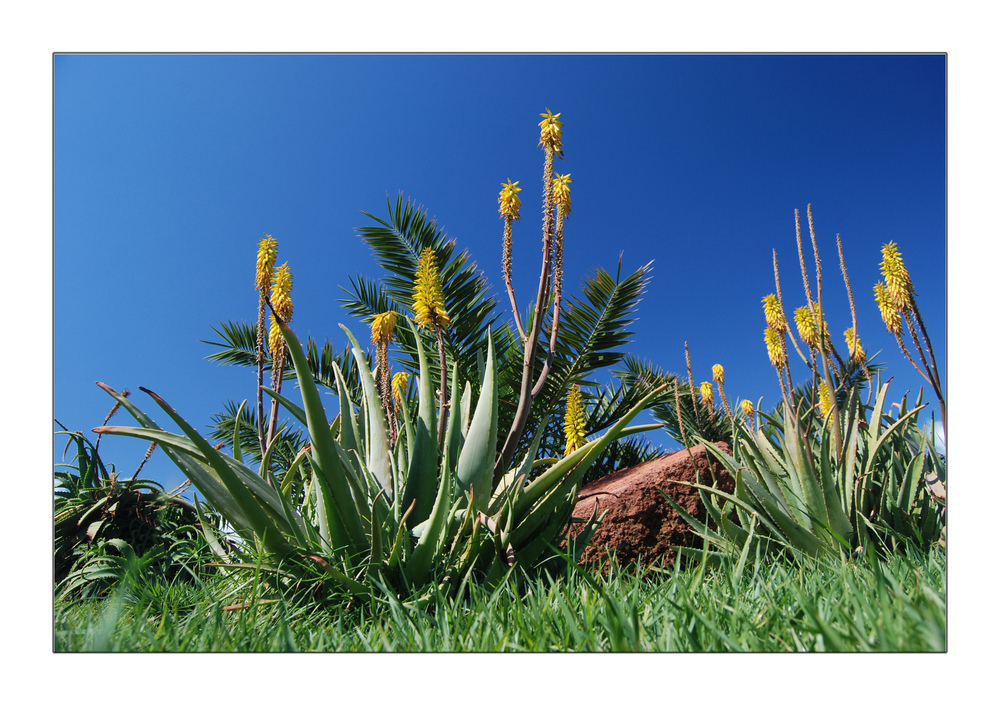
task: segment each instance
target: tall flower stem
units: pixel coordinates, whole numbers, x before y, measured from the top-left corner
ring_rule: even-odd
[[[265,233],[265,238],[259,242],[257,256],[255,286],[259,291],[259,298],[257,332],[257,426],[258,440],[262,456],[265,452],[266,444],[263,404],[263,370],[265,331],[265,308],[268,303],[271,290],[274,266],[277,254],[277,241],[271,236]]]
[[[444,412],[447,405],[447,367],[443,329],[451,324],[445,305],[440,279],[440,273],[433,248],[427,247],[421,254],[418,264],[414,298],[415,321],[421,329],[428,327],[432,328],[438,341],[440,370],[440,380],[438,430],[438,445],[443,444],[445,431]]]
[[[827,351],[834,351],[828,334],[824,331],[826,327],[823,315],[822,304],[822,291],[821,268],[811,210],[811,204],[807,204],[807,212],[811,241],[813,247],[816,271],[817,289],[817,303],[814,315],[819,336],[819,348],[823,369],[823,377],[831,398],[830,402],[833,413],[833,429],[837,460],[839,461],[843,453],[843,443],[840,425],[839,408],[836,396],[836,389],[833,384],[830,372],[830,364],[827,357]]]
[[[505,219],[503,247],[503,272],[506,288],[510,299],[515,322],[522,345],[527,341],[527,335],[523,326],[512,283],[512,234],[513,222],[519,219],[520,198],[516,194],[523,189],[518,186],[519,182],[512,182],[508,179],[507,183],[502,185],[499,200],[500,206],[499,210]]]
[[[507,437],[499,459],[495,466],[493,483],[494,487],[499,483],[512,460],[528,419],[534,397],[533,393],[534,361],[544,319],[546,313],[551,279],[551,252],[553,221],[551,210],[552,195],[551,180],[553,151],[547,147],[544,174],[545,193],[544,204],[542,267],[532,321],[525,343],[518,405],[512,426]]]
[[[553,162],[556,154],[562,156],[561,143],[561,124],[557,119],[559,114],[552,115],[551,110],[542,115],[540,144],[545,150],[543,173],[543,228],[542,263],[537,295],[531,325],[524,343],[524,352],[518,405],[510,430],[494,468],[493,488],[497,487],[512,461],[528,420],[533,401],[541,391],[547,379],[557,335],[559,308],[555,308],[550,333],[550,346],[545,365],[537,381],[533,382],[534,374],[534,364],[538,343],[549,304],[553,278],[552,265],[554,237],[555,205],[553,195]]]
[[[438,342],[440,375],[438,428],[437,433],[439,449],[443,444],[446,429],[445,424],[445,409],[448,405],[447,400],[447,368],[444,339],[442,329],[439,323],[434,321],[435,334]]]

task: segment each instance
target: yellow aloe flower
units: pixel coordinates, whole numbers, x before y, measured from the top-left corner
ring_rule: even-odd
[[[750,400],[746,400],[741,401],[741,407],[743,412],[747,417],[752,419],[754,414],[754,408],[753,404]]]
[[[882,252],[883,257],[880,268],[893,306],[900,313],[907,311],[911,308],[913,289],[912,283],[899,251],[895,243],[891,242],[883,245]]]
[[[714,400],[712,384],[709,380],[701,383],[700,388],[700,392],[702,399],[708,407],[712,407],[714,404]]]
[[[570,183],[574,180],[570,179],[570,174],[560,175],[557,173],[553,180],[553,195],[555,203],[564,217],[571,212]]]
[[[278,323],[272,314],[270,317],[270,326],[268,336],[268,349],[271,353],[272,358],[277,358],[279,350],[280,352],[284,343],[282,337]]]
[[[866,360],[866,355],[864,349],[861,344],[860,339],[857,340],[857,347],[854,349],[855,341],[855,335],[854,328],[850,326],[844,333],[845,338],[851,357],[855,362],[863,364]]]
[[[286,322],[291,320],[293,312],[293,306],[290,294],[292,287],[292,276],[290,268],[287,261],[274,271],[271,290],[272,290],[271,303],[279,317]]]
[[[784,331],[786,327],[786,320],[777,298],[775,294],[769,294],[762,300],[764,307],[765,316],[768,326],[780,332]]]
[[[440,274],[436,262],[434,249],[429,247],[424,250],[419,259],[416,278],[414,307],[415,311],[415,320],[420,328],[439,326],[442,330],[451,324],[445,308],[440,279]]]
[[[832,407],[830,391],[825,381],[821,381],[819,388],[819,403],[821,415],[825,418],[829,413]]]
[[[519,182],[512,182],[508,179],[507,183],[503,184],[499,197],[500,206],[499,211],[504,217],[509,217],[513,220],[519,220],[519,210],[521,202],[517,194],[523,189],[518,186]]]
[[[409,375],[404,370],[395,374],[392,379],[392,392],[397,410],[403,404],[403,400],[409,385]]]
[[[887,328],[891,333],[900,334],[902,329],[902,322],[900,312],[893,306],[890,293],[883,282],[878,282],[874,287],[875,298],[884,322]]]
[[[558,120],[561,113],[553,114],[548,108],[545,113],[539,115],[544,119],[538,124],[541,128],[541,132],[539,145],[544,145],[562,158],[561,139],[563,123]]]
[[[572,385],[568,391],[564,427],[566,445],[564,456],[568,455],[580,447],[585,441],[586,433],[582,395],[578,385]]]
[[[259,241],[257,256],[255,288],[259,290],[263,289],[265,294],[269,294],[274,265],[276,260],[277,252],[277,241],[271,236],[265,233],[265,238]]]
[[[783,335],[773,329],[769,328],[765,330],[764,337],[768,355],[771,362],[775,367],[783,367],[786,362],[786,354],[782,345]]]
[[[724,367],[720,364],[715,364],[712,369],[713,373],[713,380],[720,384],[724,384]]]
[[[825,321],[820,321],[819,332],[817,329],[813,314],[809,307],[804,306],[797,309],[794,314],[794,317],[800,338],[811,348],[818,350],[822,341],[823,348],[829,349],[829,334]]]
[[[372,343],[386,345],[391,342],[394,334],[397,313],[391,310],[375,316],[372,321],[371,328]]]

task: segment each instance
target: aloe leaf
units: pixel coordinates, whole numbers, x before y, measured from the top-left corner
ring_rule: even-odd
[[[341,328],[345,331],[352,344],[352,350],[358,369],[367,408],[367,432],[366,441],[368,449],[366,463],[369,473],[376,478],[388,495],[392,495],[393,491],[392,486],[390,453],[385,412],[372,375],[363,352],[357,340],[347,328],[341,324]]]
[[[554,540],[568,522],[572,512],[574,498],[576,494],[576,487],[564,487],[560,486],[553,489],[550,496],[543,503],[547,510],[535,509],[545,516],[541,531],[525,544],[523,539],[517,537],[524,528],[520,525],[512,531],[510,541],[515,547],[517,562],[523,566],[531,566],[539,556],[544,549],[554,546]],[[502,562],[499,557],[496,562]]]
[[[528,484],[515,502],[514,509],[515,516],[520,516],[554,486],[564,482],[564,476],[576,483],[604,450],[612,442],[622,436],[628,423],[656,397],[666,390],[667,383],[648,393],[599,438],[586,443],[576,450],[554,464]]]
[[[410,526],[415,525],[425,520],[430,514],[434,502],[437,485],[438,451],[436,434],[437,426],[437,412],[434,399],[433,384],[421,338],[412,322],[408,319],[407,321],[413,333],[418,355],[419,369],[418,402],[418,412],[410,442],[410,460],[401,507],[408,508],[412,503],[416,504],[409,518]]]
[[[218,536],[212,523],[208,522],[202,509],[201,504],[195,495],[194,502],[195,510],[203,533],[213,554],[221,559],[225,561],[229,561],[229,555]]]
[[[457,465],[460,452],[462,448],[462,435],[461,430],[462,426],[460,409],[458,405],[457,393],[459,386],[458,363],[454,362],[452,368],[449,406],[449,410],[444,439],[444,446],[442,452],[442,473],[448,473],[454,475]]]
[[[407,569],[410,580],[414,585],[422,585],[435,559],[436,551],[444,529],[450,524],[449,513],[452,503],[451,474],[443,468],[436,499],[428,520],[427,528],[418,541],[407,565]]]
[[[145,392],[166,412],[205,457],[209,465],[213,468],[248,520],[254,533],[269,550],[286,555],[291,549],[283,532],[279,531],[275,521],[279,519],[263,506],[257,496],[251,492],[246,483],[233,471],[220,453],[209,443],[158,395],[144,388],[139,389]],[[291,531],[286,525],[285,531]]]
[[[882,434],[875,437],[873,445],[869,450],[866,466],[864,473],[868,474],[874,471],[873,467],[878,456],[878,453],[885,443],[893,438],[893,433],[899,428],[918,415],[925,405],[911,410],[904,415],[900,417],[892,424],[888,426]]]
[[[208,465],[197,451],[193,454],[186,449],[184,445],[173,443],[172,439],[179,436],[158,429],[154,430],[115,426],[99,428],[105,434],[112,434],[133,437],[157,442],[163,451],[191,481],[197,490],[201,492],[212,506],[225,517],[239,534],[248,539],[252,539],[253,528],[251,522],[219,477],[218,473]],[[185,438],[181,438],[192,448],[194,446]]]
[[[348,392],[348,386],[340,369],[335,360],[332,364],[337,383],[341,423],[340,434],[340,443],[343,448],[348,449],[360,450],[358,426],[354,411],[353,403],[350,399]]]
[[[465,440],[469,432],[472,393],[471,383],[467,380],[461,400],[461,432],[463,441]],[[479,380],[483,380],[481,376]]]
[[[240,426],[239,421],[242,415],[243,410],[246,405],[247,401],[243,400],[238,409],[235,417],[233,440],[233,456],[236,461],[242,463],[243,461],[240,440]]]
[[[303,426],[308,426],[308,420],[305,411],[286,397],[275,391],[266,387],[262,387],[262,391],[275,400],[297,419]]]
[[[499,511],[509,489],[514,489],[518,479],[526,478],[532,467],[538,448],[546,430],[550,416],[546,415],[540,422],[537,427],[528,450],[520,465],[509,470],[504,476],[493,494],[489,508],[489,513],[493,514]]]
[[[848,402],[848,428],[845,437],[845,444],[844,453],[841,458],[841,470],[843,507],[848,517],[852,514],[854,497],[854,485],[858,451],[860,424],[860,401],[857,397],[857,390],[853,389],[851,398]]]
[[[367,545],[359,511],[352,496],[339,459],[326,415],[315,383],[312,378],[306,357],[299,342],[287,324],[281,323],[280,328],[292,357],[309,429],[313,464],[322,489],[330,495],[326,509],[332,546],[336,548],[347,547],[352,554]]]
[[[824,434],[823,453],[820,460],[820,475],[829,525],[834,534],[848,540],[853,536],[853,527],[841,503],[840,496],[833,475],[833,466],[836,462],[833,457],[829,448],[830,434]]]
[[[339,583],[353,595],[366,598],[371,596],[371,591],[369,587],[349,577],[340,570],[321,558],[314,556],[309,556],[325,573]]]
[[[292,463],[289,467],[284,476],[280,490],[281,493],[288,493],[296,475],[299,474],[304,460],[308,452],[304,449],[298,452]],[[304,475],[302,477],[304,481]]]
[[[796,500],[805,505],[800,510],[814,517],[826,520],[827,514],[822,492],[817,482],[812,458],[807,447],[808,442],[804,437],[805,433],[801,428],[794,410],[785,412],[785,446],[786,460],[790,477],[798,482],[798,487],[795,491]],[[796,520],[811,531],[811,521],[799,515]]]
[[[237,528],[252,532],[252,525],[226,486],[220,474],[209,463],[201,449],[191,438],[164,431],[130,401],[103,383],[97,384],[121,403],[134,418],[142,424],[144,428],[118,427],[114,426],[95,428],[99,433],[130,436],[158,443],[165,452],[205,496],[207,500]],[[261,503],[265,505],[272,516],[282,514],[281,505],[275,490],[268,485],[248,467],[232,458],[219,454],[213,450]]]
[[[403,538],[408,524],[408,519],[415,507],[415,501],[410,504],[402,515],[397,527],[397,532],[392,549],[387,564],[391,569],[399,564],[402,553],[404,542]]]
[[[487,332],[488,346],[485,373],[479,397],[457,465],[457,487],[464,492],[470,492],[474,486],[476,510],[486,510],[492,490],[492,480],[496,449],[498,421],[498,410],[497,381],[492,334]]]
[[[774,536],[786,545],[792,544],[784,535],[779,525],[773,520],[770,512],[763,513],[762,510],[738,495],[727,494],[717,488],[698,483],[687,482],[677,480],[676,483],[703,490],[728,501],[741,508],[751,516],[757,516],[760,520],[771,532]],[[737,494],[741,492],[741,479],[737,478]]]

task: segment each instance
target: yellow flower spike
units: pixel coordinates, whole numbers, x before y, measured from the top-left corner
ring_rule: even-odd
[[[830,391],[825,381],[821,381],[819,388],[819,403],[821,415],[825,418],[829,413],[832,407]]]
[[[861,344],[860,339],[857,340],[857,346],[855,349],[855,335],[854,328],[850,326],[844,333],[845,338],[851,357],[855,362],[863,364],[866,360],[866,355],[864,349]]]
[[[565,216],[571,213],[571,206],[570,189],[569,185],[574,180],[570,179],[570,174],[561,175],[557,173],[553,180],[553,197],[556,205],[559,209],[563,216]]]
[[[743,412],[747,417],[752,419],[754,414],[754,408],[753,404],[750,400],[746,400],[741,401],[741,407]]]
[[[818,332],[813,315],[809,307],[804,306],[797,309],[794,314],[794,317],[800,337],[811,349],[819,350],[821,340],[825,349],[829,349],[829,334],[825,321],[821,321]]]
[[[393,377],[391,385],[392,389],[392,393],[396,409],[399,409],[402,404],[409,385],[409,375],[404,371],[396,373]]]
[[[440,276],[433,248],[428,247],[422,253],[419,259],[416,278],[414,307],[415,311],[415,320],[420,328],[438,326],[443,329],[450,325],[450,320],[446,311],[441,287]]]
[[[724,367],[720,364],[715,364],[712,369],[713,373],[713,380],[720,384],[724,384]]]
[[[765,318],[769,327],[783,333],[787,325],[785,317],[777,298],[775,294],[769,294],[762,300],[764,307]]]
[[[714,404],[714,400],[712,383],[709,381],[701,382],[700,388],[700,392],[702,399],[707,406],[712,407]]]
[[[509,217],[513,220],[519,220],[519,210],[521,203],[520,199],[516,194],[523,190],[518,185],[520,181],[512,182],[508,179],[507,183],[503,184],[498,200],[500,204],[499,213],[505,217]]]
[[[539,124],[541,131],[539,144],[544,146],[552,151],[562,157],[561,140],[563,123],[558,120],[561,113],[553,114],[548,108],[545,113],[539,114],[543,119]]]
[[[270,327],[268,335],[268,350],[270,351],[272,358],[277,358],[279,352],[284,342],[277,321],[272,314],[270,317]]]
[[[911,280],[900,253],[895,243],[891,242],[882,246],[882,260],[880,268],[891,300],[892,306],[900,313],[910,310],[913,294],[913,288]]]
[[[265,238],[260,240],[258,246],[256,270],[255,288],[259,290],[264,289],[266,295],[269,293],[272,278],[273,270],[277,254],[277,241],[271,236],[265,233]]]
[[[564,427],[566,445],[564,456],[568,455],[580,447],[585,441],[586,433],[582,395],[578,385],[572,385],[568,391]]]
[[[768,355],[773,366],[780,368],[784,366],[786,362],[786,355],[782,343],[783,335],[773,329],[769,328],[765,330],[764,337]]]
[[[286,323],[291,320],[293,312],[293,306],[290,294],[292,287],[292,276],[290,268],[287,261],[273,272],[271,303],[279,317]]]
[[[900,313],[893,305],[889,291],[883,282],[878,282],[874,287],[875,298],[883,320],[889,332],[899,335],[902,330],[902,321]]]
[[[391,310],[377,315],[373,318],[371,325],[372,339],[372,343],[386,345],[391,342],[394,335],[395,324],[397,313]]]

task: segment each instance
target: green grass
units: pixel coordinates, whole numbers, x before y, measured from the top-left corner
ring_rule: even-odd
[[[555,578],[545,575],[508,581],[493,591],[474,586],[458,601],[433,596],[421,609],[385,594],[372,602],[322,605],[308,599],[254,598],[252,578],[211,577],[201,587],[159,581],[120,588],[111,598],[56,602],[54,621],[54,651],[199,651],[437,651],[441,652],[566,651],[759,651],[942,651],[946,650],[945,554],[935,547],[928,555],[915,552],[875,563],[821,559],[749,561],[740,575],[726,562],[709,571],[694,566],[678,571],[617,571],[608,579],[575,570]],[[248,608],[225,611],[224,606],[247,601]]]

